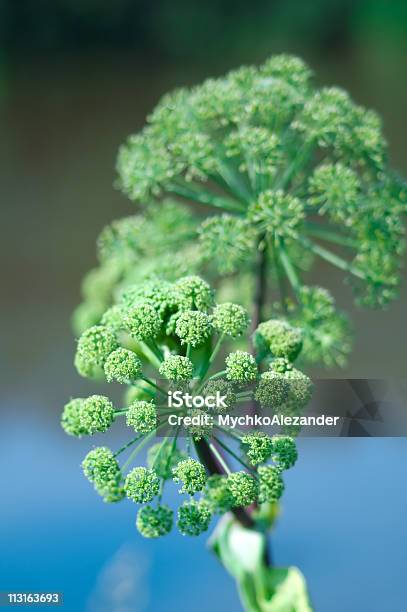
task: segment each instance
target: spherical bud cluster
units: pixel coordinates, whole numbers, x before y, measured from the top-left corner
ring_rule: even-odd
[[[175,332],[180,339],[182,344],[188,344],[194,347],[202,345],[210,336],[212,329],[210,318],[203,312],[190,310],[181,313],[176,322]]]
[[[104,499],[107,503],[114,503],[120,501],[124,496],[124,490],[121,485],[122,477],[121,471],[118,463],[110,449],[106,447],[98,447],[89,452],[82,463],[82,467],[85,475],[94,485],[96,490]]]
[[[152,305],[146,302],[142,302],[129,309],[125,314],[123,323],[130,336],[142,341],[153,339],[157,337],[161,328],[162,321],[160,316]]]
[[[167,535],[171,531],[173,524],[173,511],[166,505],[159,505],[156,509],[149,505],[147,505],[140,508],[137,513],[136,526],[141,535],[147,538],[155,538]]]
[[[264,231],[284,237],[297,237],[298,233],[298,229],[305,216],[303,205],[299,199],[283,192],[282,190],[267,190],[259,194],[256,201],[251,204],[248,210],[248,217],[251,222],[258,226],[260,231]]]
[[[272,448],[273,460],[278,464],[284,469],[288,469],[294,466],[298,457],[298,454],[295,442],[292,437],[286,436],[273,436],[272,441]]]
[[[255,242],[256,232],[248,221],[232,215],[226,214],[210,216],[203,221],[202,225],[198,229],[200,245],[204,258],[216,265],[220,274],[229,274],[236,271],[240,265],[249,260],[255,248]]]
[[[276,319],[271,320],[261,323],[256,330],[256,338],[260,338],[275,357],[283,357],[290,361],[294,361],[300,352],[302,347],[303,338],[301,329],[293,327],[286,322]]]
[[[77,351],[74,358],[74,365],[79,375],[85,378],[98,378],[102,374],[103,376],[103,370],[99,366],[95,366],[88,363]]]
[[[105,326],[97,325],[86,330],[79,339],[77,347],[77,355],[79,360],[82,365],[82,373],[84,373],[86,367],[90,369],[96,366],[102,366],[109,355],[113,351],[118,347],[117,339],[113,332]]]
[[[246,309],[238,304],[228,302],[216,306],[213,312],[212,318],[212,322],[215,329],[224,334],[234,337],[240,336],[247,329],[249,322],[249,317]]]
[[[237,398],[234,390],[233,383],[221,378],[220,379],[210,380],[206,383],[203,389],[202,394],[204,397],[217,395],[217,393],[225,399],[214,408],[210,410],[217,413],[224,413],[233,410],[236,404]],[[221,404],[225,404],[225,407]]]
[[[192,310],[194,309],[206,312],[213,306],[214,298],[212,289],[208,283],[198,276],[191,276],[193,275],[180,278],[173,286],[179,308],[182,310]]]
[[[293,368],[285,373],[285,378],[288,382],[289,386],[289,398],[293,400],[299,407],[303,407],[307,405],[312,396],[313,388],[313,383],[309,377],[297,369]]]
[[[80,398],[76,398],[70,400],[64,407],[64,408],[61,420],[61,425],[64,430],[67,434],[79,437],[88,433],[87,429],[82,426],[80,417],[84,401],[84,399]]]
[[[114,380],[122,384],[128,384],[140,377],[142,370],[141,362],[139,358],[133,351],[123,348],[118,348],[109,355],[104,364],[104,371],[108,382],[112,382]]]
[[[172,470],[178,463],[186,458],[185,453],[179,450],[176,446],[174,448],[172,441],[167,441],[163,443],[159,442],[150,447],[147,453],[147,464],[149,468],[153,468],[159,477],[166,480],[171,479],[173,475]]]
[[[188,381],[192,379],[194,367],[192,362],[188,357],[176,355],[173,355],[166,358],[161,364],[159,368],[159,373],[170,381]]]
[[[287,359],[283,357],[279,358],[274,358],[270,364],[270,370],[278,373],[283,374],[293,369],[293,366],[291,362]]]
[[[235,501],[229,487],[228,478],[221,475],[215,474],[208,477],[203,494],[203,498],[207,503],[212,513],[216,513],[223,514],[229,511],[234,505]]]
[[[228,477],[228,483],[229,489],[233,497],[233,507],[247,506],[256,501],[259,493],[258,484],[256,479],[245,471],[232,472]]]
[[[272,439],[265,433],[261,431],[257,431],[251,434],[242,436],[241,441],[247,455],[252,465],[257,465],[265,462],[270,459],[273,451],[273,446]]]
[[[254,357],[248,353],[240,350],[229,354],[226,358],[226,375],[227,379],[239,382],[249,382],[255,380],[257,377],[257,365]]]
[[[182,535],[197,536],[206,531],[209,526],[211,518],[211,513],[207,504],[202,501],[198,502],[194,500],[184,502],[179,508],[177,524],[179,530]]]
[[[260,503],[271,502],[276,502],[281,497],[284,490],[284,483],[281,475],[281,471],[277,468],[272,466],[261,466],[258,468],[259,482],[259,495],[258,499]]]
[[[149,502],[158,494],[160,482],[158,476],[154,470],[143,467],[136,467],[128,473],[126,477],[124,487],[127,497],[137,503],[145,503]]]
[[[187,493],[191,495],[203,489],[205,485],[207,477],[205,468],[201,463],[191,458],[179,462],[173,469],[173,475],[174,482],[182,482],[184,486],[178,491],[181,493]]]
[[[156,407],[153,401],[135,400],[129,407],[126,413],[126,422],[129,427],[133,427],[136,432],[143,433],[148,433],[154,430],[157,425],[157,412]]]
[[[284,375],[273,371],[267,371],[262,374],[255,391],[255,398],[260,404],[262,408],[274,408],[280,406],[288,399],[289,387]]]
[[[102,486],[111,481],[116,480],[121,478],[121,474],[119,465],[112,452],[108,447],[98,447],[91,450],[86,456],[82,463],[82,467],[85,477],[90,481],[100,486]]]
[[[114,409],[112,403],[106,396],[97,395],[93,395],[84,400],[80,414],[80,422],[82,427],[91,435],[97,432],[104,432],[112,425],[114,418]]]

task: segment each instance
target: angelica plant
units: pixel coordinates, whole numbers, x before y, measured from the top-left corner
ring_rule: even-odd
[[[175,528],[184,536],[197,536],[207,531],[217,515],[227,522],[238,522],[241,527],[263,535],[272,527],[276,505],[284,490],[283,473],[295,464],[297,454],[295,440],[282,431],[271,434],[256,428],[238,429],[220,424],[216,417],[237,410],[239,406],[251,412],[254,403],[256,414],[272,414],[290,404],[300,414],[309,400],[312,384],[309,378],[293,366],[302,346],[301,331],[286,323],[279,325],[273,320],[262,324],[255,331],[254,338],[269,337],[263,330],[273,328],[273,342],[250,344],[250,317],[246,309],[238,303],[217,303],[215,293],[202,278],[192,275],[161,284],[149,281],[127,287],[118,301],[114,321],[89,327],[78,339],[75,361],[79,374],[95,380],[103,379],[126,388],[122,404],[116,407],[108,397],[100,395],[71,399],[63,410],[61,425],[67,434],[78,437],[107,432],[120,419],[129,428],[129,437],[118,450],[105,445],[92,448],[82,461],[83,473],[106,503],[117,503],[125,500],[137,504],[136,529],[146,538],[163,537]],[[176,483],[179,494],[179,503],[174,509],[164,498],[170,482]],[[188,400],[175,407],[168,401],[177,391]],[[146,463],[136,465],[141,449],[147,449]],[[237,340],[245,341],[247,350],[232,350]],[[168,426],[170,413],[178,422],[172,427]],[[218,405],[212,400],[221,397]]]
[[[148,117],[146,126],[121,147],[118,158],[119,188],[139,207],[134,215],[114,221],[101,232],[97,245],[99,265],[88,273],[82,284],[83,300],[74,313],[73,324],[79,338],[74,362],[80,376],[122,385],[126,392],[120,407],[103,395],[71,399],[64,408],[61,423],[67,434],[77,437],[105,433],[121,418],[133,434],[116,452],[105,446],[91,450],[83,462],[83,472],[106,502],[128,501],[140,504],[135,526],[147,538],[163,537],[176,526],[181,535],[196,536],[208,530],[216,514],[221,517],[212,538],[212,548],[236,581],[246,610],[311,610],[303,579],[298,570],[272,568],[267,551],[267,532],[272,526],[284,487],[284,472],[295,464],[297,426],[284,426],[274,436],[263,430],[243,431],[219,425],[218,417],[245,406],[252,416],[278,411],[289,416],[299,415],[311,399],[313,383],[300,368],[305,361],[343,366],[351,349],[350,323],[326,287],[312,286],[306,278],[316,258],[343,271],[359,305],[384,307],[396,297],[405,242],[402,219],[407,209],[407,185],[389,168],[387,148],[378,114],[355,103],[345,91],[336,87],[316,87],[311,70],[298,57],[274,56],[258,67],[246,66],[215,79],[165,95]],[[175,409],[184,424],[168,429],[167,395],[179,393],[192,398],[222,395],[221,405],[194,405]],[[175,509],[162,500],[171,480],[178,488],[181,503]],[[142,448],[147,450],[146,465],[133,465]],[[202,276],[218,288],[216,294]]]

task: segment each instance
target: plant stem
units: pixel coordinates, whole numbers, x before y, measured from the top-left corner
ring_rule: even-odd
[[[318,255],[325,260],[334,265],[340,269],[344,270],[349,272],[355,276],[363,280],[367,280],[365,274],[356,267],[349,262],[345,260],[341,257],[308,239],[303,237],[299,237],[299,241],[307,248],[311,250],[314,254]]]
[[[305,221],[305,227],[309,235],[343,246],[351,248],[357,248],[358,244],[356,240],[348,236],[342,235],[330,229],[325,227],[318,223],[315,223],[311,221]]]
[[[143,380],[158,391],[165,396],[167,396],[167,394],[165,390],[164,390],[159,386],[147,377],[143,376],[141,376],[142,381]]]
[[[255,276],[256,280],[252,320],[252,331],[254,331],[262,320],[266,293],[266,283],[267,261],[266,245],[264,241],[265,236],[264,235],[259,238],[257,246],[258,250],[258,257],[256,265],[256,272]]]
[[[284,242],[282,238],[280,238],[279,245],[279,253],[281,261],[290,283],[295,293],[298,294],[301,288],[301,282],[298,277],[298,276],[285,248]]]
[[[218,438],[215,436],[213,436],[217,443],[228,453],[233,457],[244,467],[249,471],[256,476],[257,476],[257,474],[254,469],[244,462],[240,457]]]
[[[217,474],[224,475],[225,471],[224,469],[212,452],[207,441],[203,438],[198,441],[194,441],[196,451],[202,463],[203,463],[210,474]],[[252,528],[256,525],[250,514],[242,507],[232,509],[232,511],[237,520],[246,528]]]

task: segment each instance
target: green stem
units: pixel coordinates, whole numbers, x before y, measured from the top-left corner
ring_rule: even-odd
[[[116,457],[127,449],[144,436],[146,434],[138,434],[138,435],[123,446],[115,453],[114,454],[113,456]]]
[[[207,362],[204,366],[200,374],[201,381],[201,385],[199,386],[199,390],[201,389],[203,384],[205,381],[206,375],[210,367],[213,363],[216,358],[221,346],[222,342],[224,341],[225,335],[223,332],[219,337],[211,354]]]
[[[284,242],[282,238],[280,238],[279,245],[279,252],[280,260],[283,266],[289,281],[295,293],[299,292],[301,287],[301,283],[292,263],[285,248]]]
[[[218,461],[224,470],[227,475],[228,473],[228,475],[232,473],[229,467],[221,454],[214,445],[213,443],[209,442],[209,440],[205,438],[208,444],[211,451]]]
[[[219,209],[241,213],[245,210],[239,202],[235,199],[222,197],[203,190],[195,190],[189,186],[171,183],[167,189],[169,191],[179,196],[189,200],[195,201],[201,204],[212,206]]]
[[[233,451],[218,438],[215,436],[213,436],[217,443],[227,452],[233,457],[244,467],[249,471],[257,478],[257,474],[255,470],[247,464]]]
[[[299,241],[303,244],[304,247],[309,249],[315,254],[342,270],[347,271],[359,278],[363,280],[367,280],[366,275],[356,267],[349,262],[332,252],[328,250],[303,237],[298,237]]]
[[[146,343],[142,341],[138,341],[141,349],[143,352],[146,358],[154,367],[159,368],[161,364],[161,362],[157,355],[154,352]]]
[[[122,467],[122,471],[125,471],[130,464],[137,455],[146,445],[151,439],[167,422],[164,422],[159,424],[156,428],[147,434],[143,434],[144,438],[140,443],[133,451],[129,456],[125,463],[124,463]]]
[[[143,380],[158,391],[165,396],[167,396],[167,392],[147,377],[143,376],[141,376],[142,381]]]
[[[332,243],[351,248],[357,248],[358,245],[356,240],[348,236],[341,235],[334,231],[321,225],[321,224],[310,221],[305,221],[305,227],[308,234],[317,238],[328,241]]]

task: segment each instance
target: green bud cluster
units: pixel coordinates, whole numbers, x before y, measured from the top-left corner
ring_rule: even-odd
[[[132,337],[142,341],[153,339],[157,337],[161,328],[162,321],[154,306],[147,302],[142,302],[135,305],[128,310],[124,317],[124,326],[130,335]]]
[[[179,507],[177,525],[179,530],[182,535],[197,536],[204,532],[208,529],[212,515],[208,506],[205,502],[192,500],[185,502]]]
[[[106,396],[96,395],[92,395],[84,400],[80,412],[80,422],[82,427],[87,433],[91,435],[97,432],[104,432],[112,425],[114,418],[114,409],[112,403]]]
[[[112,503],[120,501],[124,496],[124,490],[121,485],[122,479],[121,471],[118,463],[110,449],[106,447],[98,447],[88,453],[82,463],[82,466],[85,477],[94,484],[96,491],[103,497],[106,502]]]
[[[272,450],[273,460],[278,464],[284,469],[288,469],[294,466],[298,457],[298,454],[295,442],[292,437],[286,436],[273,436],[272,441]]]
[[[223,303],[216,306],[213,312],[212,321],[214,328],[221,333],[234,337],[241,336],[248,327],[250,320],[246,309],[237,304],[226,302],[228,303]]]
[[[122,384],[129,384],[141,376],[142,368],[141,361],[135,353],[125,348],[118,348],[109,355],[104,364],[104,371],[108,382],[115,380]]]
[[[192,362],[188,357],[177,355],[171,355],[163,361],[159,368],[159,373],[170,381],[187,381],[191,380],[193,376],[194,366]]]
[[[252,464],[255,465],[266,462],[272,456],[273,450],[273,441],[267,434],[261,431],[257,431],[251,434],[242,436],[241,441],[247,456]]]
[[[267,371],[262,373],[255,390],[255,398],[260,404],[262,408],[275,408],[280,406],[288,399],[289,391],[289,385],[284,374],[273,371]]]
[[[79,339],[77,347],[77,357],[83,367],[91,369],[97,366],[102,366],[111,352],[118,348],[118,344],[115,334],[108,328],[100,325],[96,325],[86,330]]]
[[[226,358],[226,378],[229,380],[239,382],[250,382],[255,380],[257,376],[257,365],[253,356],[246,352],[240,350],[229,354]]]
[[[181,310],[199,310],[206,313],[214,304],[214,297],[212,289],[208,283],[198,276],[187,276],[182,278],[174,284],[174,291],[178,305]]]
[[[76,398],[70,400],[64,407],[63,413],[61,419],[61,426],[68,435],[79,437],[88,433],[87,429],[82,425],[80,416],[82,411],[83,404],[85,400],[82,398]]]
[[[261,466],[258,468],[259,482],[259,492],[258,499],[260,503],[269,502],[275,502],[279,500],[283,493],[284,489],[284,483],[282,478],[280,469],[273,466]]]
[[[166,505],[159,505],[156,509],[149,505],[141,507],[138,511],[136,521],[136,526],[140,534],[147,538],[157,538],[166,535],[171,531],[173,524],[173,511]]]
[[[136,400],[128,407],[126,414],[126,422],[129,427],[133,427],[136,432],[143,433],[148,433],[154,430],[157,425],[157,410],[154,401]]]
[[[130,471],[126,477],[124,485],[124,489],[127,497],[137,503],[145,503],[149,502],[158,494],[160,482],[156,472],[152,469],[148,469],[144,467],[136,467]]]
[[[256,330],[256,337],[260,339],[276,358],[285,358],[292,362],[296,359],[301,350],[303,341],[301,329],[292,326],[287,322],[276,319],[272,319],[260,324]]]
[[[283,192],[283,190],[267,190],[260,193],[256,201],[249,206],[248,213],[248,219],[257,227],[260,232],[265,232],[282,237],[297,238],[301,223],[305,216],[304,207],[299,199]]]
[[[233,498],[233,507],[241,507],[247,506],[257,501],[259,490],[257,480],[252,476],[246,472],[242,471],[231,473],[228,477],[228,486]]]
[[[211,263],[216,266],[217,271],[222,275],[232,273],[236,271],[250,259],[255,248],[256,233],[249,222],[245,219],[242,219],[225,213],[221,215],[215,215],[207,218],[198,228],[199,242],[203,260]]]
[[[181,312],[176,322],[175,331],[176,335],[180,338],[181,344],[186,344],[195,347],[202,345],[210,336],[212,329],[211,321],[209,316],[203,312],[199,311],[188,310],[188,311]]]
[[[172,470],[174,482],[182,482],[183,485],[179,491],[181,493],[187,493],[191,495],[203,489],[205,485],[207,477],[205,468],[201,463],[191,458],[189,458],[179,462]]]

